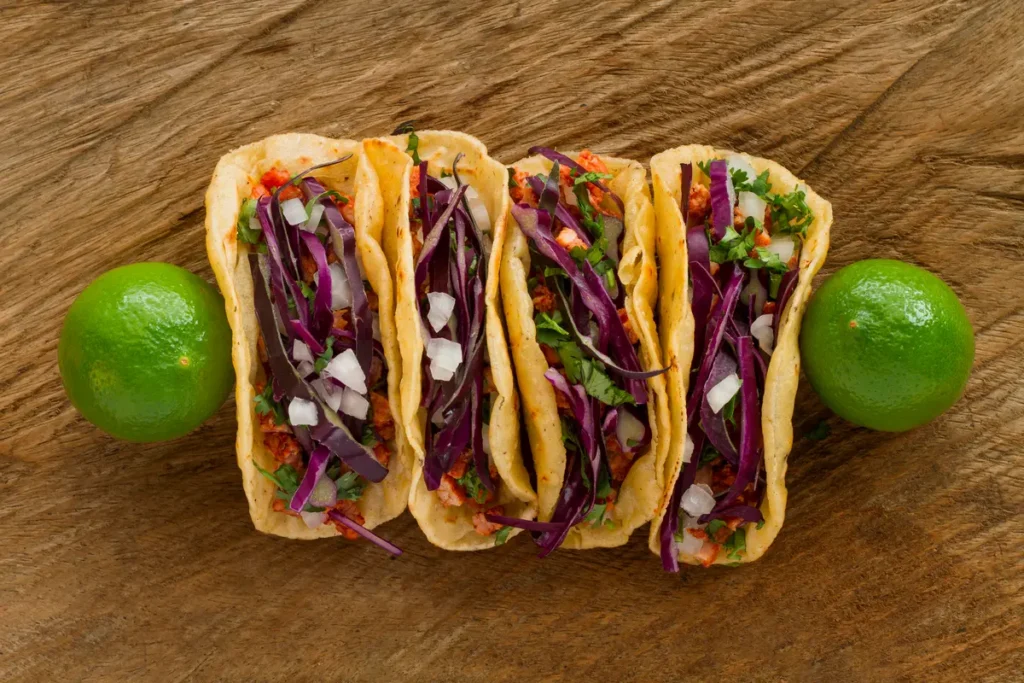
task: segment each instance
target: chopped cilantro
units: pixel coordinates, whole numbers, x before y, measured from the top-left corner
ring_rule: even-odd
[[[536,277],[530,277],[527,281],[527,285],[528,291],[532,292],[537,286],[539,282]]]
[[[257,413],[263,415],[272,415],[275,424],[279,425],[284,424],[286,420],[284,410],[280,403],[273,399],[273,394],[272,385],[268,383],[264,391],[254,397],[255,408]]]
[[[339,500],[358,500],[363,493],[365,487],[365,483],[355,471],[349,471],[339,477],[336,482],[338,490],[337,496]]]
[[[257,206],[257,200],[250,198],[246,198],[242,203],[236,225],[237,239],[242,242],[255,245],[261,242],[262,231],[249,228],[251,219],[255,214]]]
[[[508,184],[507,184],[509,189],[517,189],[518,185],[515,179],[515,167],[507,167]]]
[[[696,165],[705,176],[710,177],[710,166],[711,160],[700,162],[702,161],[698,161]]]
[[[615,523],[610,519],[606,518],[608,503],[600,503],[594,505],[584,518],[583,521],[593,527],[598,527],[603,526],[614,527]]]
[[[738,391],[727,403],[723,408],[724,414],[724,418],[734,425],[736,424],[735,415],[735,410],[737,406],[740,395]]]
[[[783,273],[773,271],[769,273],[769,297],[774,300],[778,297]]]
[[[506,543],[511,532],[512,528],[511,526],[504,526],[495,533],[494,538],[495,542],[495,546],[499,546]]]
[[[418,137],[414,131],[410,130],[408,133],[408,143],[406,151],[408,153],[412,156],[413,163],[419,165],[421,162],[418,152],[418,147],[419,141]]]
[[[592,171],[588,171],[576,177],[574,181],[574,187],[591,183],[606,179],[610,179],[614,176],[610,174]]]
[[[291,465],[285,464],[280,465],[275,471],[271,472],[263,468],[253,460],[253,464],[261,474],[275,484],[283,493],[287,494],[288,500],[298,487],[301,480],[301,477],[295,469]]]
[[[706,443],[700,457],[699,467],[702,467],[712,462],[721,456],[719,453],[710,443]]]
[[[616,385],[605,371],[604,366],[595,360],[584,358],[579,365],[579,372],[578,383],[582,384],[587,394],[610,406],[618,406],[626,403],[633,404],[635,400],[631,394]]]
[[[727,526],[723,520],[719,519],[714,519],[707,524],[706,531],[709,537],[711,537],[714,541],[714,535],[721,529]]]
[[[744,265],[749,268],[754,269],[765,268],[772,272],[783,274],[789,270],[788,265],[782,262],[777,254],[763,247],[756,247],[753,251],[757,254],[756,258],[748,256],[744,261]]]
[[[315,298],[315,291],[308,284],[301,280],[300,279],[299,285],[302,295],[312,304]]]
[[[373,428],[369,423],[364,423],[362,433],[360,436],[360,443],[367,448],[372,448],[380,442]]]
[[[543,275],[545,279],[555,277],[567,277],[566,272],[562,269],[558,267],[545,267],[543,270]]]
[[[467,494],[478,504],[482,504],[486,502],[489,492],[483,484],[477,473],[475,463],[470,463],[463,476],[456,480],[465,490]]]
[[[746,171],[737,169],[730,171],[733,184],[736,192],[752,192],[763,199],[768,200],[771,187],[771,185],[768,179],[769,173],[767,170],[758,175],[752,182],[748,182],[748,176]]]
[[[440,175],[441,178],[450,177],[452,177],[453,174],[446,169],[442,169]]]
[[[766,522],[767,521],[763,519],[757,523],[756,528],[758,530],[762,529],[764,526]]]
[[[806,193],[801,190],[797,190],[786,195],[772,195],[770,203],[770,213],[772,221],[772,233],[781,235],[792,234],[805,235],[807,229],[813,221],[813,215],[806,202]]]
[[[556,310],[551,314],[542,311],[537,314],[534,319],[535,325],[538,330],[548,330],[565,337],[567,341],[569,337],[569,332],[563,328],[560,324],[563,320],[561,312]]]
[[[333,336],[329,336],[325,342],[325,351],[317,357],[314,363],[314,371],[318,374],[324,370],[332,359],[334,354],[333,346],[334,340]]]
[[[804,438],[814,441],[820,441],[826,439],[830,434],[830,427],[826,421],[822,420],[812,429],[804,434]]]
[[[742,527],[735,530],[733,534],[723,543],[723,547],[727,552],[728,558],[734,560],[740,559],[741,553],[745,552],[746,547],[745,542],[745,531]]]

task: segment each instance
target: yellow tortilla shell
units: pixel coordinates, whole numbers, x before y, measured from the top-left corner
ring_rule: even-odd
[[[310,134],[284,134],[270,137],[229,152],[219,161],[206,194],[207,255],[224,298],[228,320],[232,330],[232,357],[236,378],[236,397],[237,424],[236,453],[253,524],[258,531],[296,539],[312,539],[339,535],[332,523],[309,529],[301,518],[271,510],[275,488],[254,466],[254,462],[272,472],[278,464],[266,449],[254,406],[254,383],[265,379],[256,349],[259,335],[254,306],[252,278],[248,262],[249,245],[237,243],[236,224],[242,200],[248,197],[263,173],[275,166],[293,175],[309,167],[348,156],[344,162],[314,172],[328,189],[336,189],[355,198],[357,252],[364,274],[378,298],[381,339],[388,367],[388,395],[397,428],[387,477],[380,483],[367,485],[357,505],[369,529],[398,516],[405,508],[412,473],[413,455],[404,438],[398,409],[401,367],[394,326],[392,286],[384,256],[379,244],[383,221],[383,208],[376,174],[360,152],[359,143],[346,140],[334,140]]]
[[[783,526],[787,496],[785,475],[793,438],[792,421],[800,367],[798,340],[801,321],[811,289],[811,281],[823,264],[828,250],[832,211],[831,205],[785,168],[769,160],[739,154],[759,173],[768,170],[773,192],[790,193],[799,187],[805,191],[807,204],[814,216],[800,253],[798,282],[781,320],[778,338],[768,367],[762,404],[762,423],[767,489],[761,508],[765,522],[761,529],[752,524],[746,525],[746,551],[739,562],[751,562],[762,556]],[[667,378],[672,420],[672,439],[665,477],[667,482],[658,513],[650,526],[649,545],[652,552],[660,555],[659,529],[673,488],[681,470],[685,437],[687,385],[694,351],[694,322],[689,304],[686,240],[681,211],[681,163],[693,163],[694,179],[708,184],[709,180],[697,167],[696,163],[729,156],[736,153],[707,146],[691,145],[671,149],[654,156],[651,161],[661,272],[661,338],[665,361],[671,366]],[[696,557],[680,554],[679,561],[691,564],[699,564]],[[733,563],[724,553],[720,553],[715,564]]]
[[[566,457],[553,386],[543,377],[549,366],[536,339],[533,302],[527,284],[530,268],[528,241],[510,216],[501,271],[501,287],[512,352],[523,400],[526,424],[536,471],[541,521],[550,521],[563,485]],[[653,307],[658,295],[657,267],[655,260],[655,221],[644,168],[636,161],[600,156],[614,176],[607,184],[623,201],[625,206],[623,245],[618,274],[626,289],[625,306],[631,325],[640,338],[640,361],[644,370],[662,367]],[[610,515],[613,526],[590,527],[580,524],[570,530],[563,544],[564,548],[581,549],[624,545],[634,530],[652,518],[660,499],[669,444],[668,402],[663,375],[648,379],[649,417],[652,437],[649,449],[635,460],[620,490]],[[549,173],[552,163],[544,157],[534,156],[518,161],[513,167],[531,174]]]
[[[472,523],[473,509],[468,505],[444,507],[435,492],[428,491],[422,477],[422,465],[425,455],[425,434],[426,410],[420,406],[422,395],[422,362],[426,344],[414,284],[413,245],[409,220],[410,195],[409,180],[413,164],[411,156],[405,152],[409,139],[404,136],[363,140],[363,152],[378,174],[385,208],[383,246],[394,276],[396,299],[396,324],[403,367],[401,392],[403,427],[417,460],[408,501],[410,510],[430,542],[447,550],[476,550],[494,547],[495,537],[477,534]],[[498,498],[492,505],[504,505],[505,514],[531,520],[536,514],[536,500],[519,448],[518,400],[499,310],[498,272],[504,238],[508,203],[506,169],[488,156],[484,145],[471,136],[451,131],[417,131],[419,156],[429,164],[430,174],[439,177],[442,169],[449,172],[457,154],[464,154],[458,165],[459,177],[477,191],[491,218],[492,251],[488,260],[488,276],[485,290],[487,351],[493,380],[497,391],[492,403],[489,430],[491,458],[502,480]],[[509,537],[519,532],[513,528]]]

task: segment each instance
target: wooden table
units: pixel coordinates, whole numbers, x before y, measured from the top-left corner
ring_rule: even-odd
[[[368,3],[297,2],[297,1],[8,3],[0,9],[0,163],[4,178],[0,308],[0,680],[295,681],[370,680],[1019,681],[1024,664],[1024,382],[1024,37],[1024,5],[1017,0],[728,2],[582,3],[503,2],[486,9],[430,0],[366,10]],[[936,422],[907,434],[881,434],[853,427],[830,415],[805,383],[798,397],[798,436],[827,418],[832,434],[822,442],[798,438],[789,464],[790,508],[784,531],[764,560],[743,568],[664,575],[639,533],[625,549],[562,553],[540,562],[525,539],[490,553],[452,554],[429,547],[408,515],[385,529],[407,553],[395,562],[365,542],[287,542],[252,531],[234,459],[234,406],[229,403],[199,431],[173,442],[145,446],[116,442],[82,420],[63,396],[55,350],[61,321],[74,296],[97,275],[119,264],[148,260],[172,261],[212,279],[203,246],[203,193],[217,158],[234,146],[277,132],[297,130],[354,138],[382,133],[406,119],[475,133],[501,161],[512,162],[532,144],[592,148],[641,160],[683,142],[704,142],[778,159],[833,202],[836,218],[827,272],[868,256],[902,258],[940,274],[965,302],[978,337],[975,367],[965,398]]]

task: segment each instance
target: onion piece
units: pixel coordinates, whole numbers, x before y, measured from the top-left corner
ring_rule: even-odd
[[[361,394],[365,394],[367,390],[366,377],[353,350],[349,348],[333,358],[326,367],[324,372],[327,376],[335,378],[347,387],[352,389]]]
[[[327,518],[327,512],[301,512],[300,515],[303,521],[304,521],[308,528],[313,529],[317,528],[325,522]]]
[[[317,482],[306,503],[315,507],[330,508],[334,507],[337,501],[337,487],[334,481],[328,476],[324,474]]]
[[[623,449],[628,451],[633,449],[643,440],[646,430],[642,422],[635,417],[627,410],[620,408],[617,413],[616,428],[616,435],[620,445]]]
[[[750,327],[750,334],[757,339],[759,345],[762,350],[769,354],[773,353],[774,337],[772,326],[774,318],[774,314],[764,314],[756,318]]]
[[[315,366],[313,362],[307,361],[302,361],[296,365],[296,370],[300,376],[304,378],[307,377],[315,372]]]
[[[308,232],[315,232],[324,214],[325,208],[322,204],[317,203],[311,208],[309,219],[299,228]]]
[[[307,361],[312,363],[315,360],[312,355],[308,345],[299,339],[295,339],[293,343],[293,359],[297,362]]]
[[[703,544],[703,540],[696,537],[684,529],[682,532],[682,540],[678,544],[677,548],[679,553],[690,556],[695,556],[701,551]]]
[[[710,513],[714,508],[716,502],[711,488],[704,484],[693,484],[682,494],[680,506],[687,514],[696,517]]]
[[[767,203],[762,199],[752,192],[743,191],[738,194],[738,207],[743,218],[752,217],[756,220],[759,225],[763,224]]]
[[[725,405],[736,395],[740,388],[741,384],[738,376],[735,372],[726,376],[717,384],[708,391],[706,397],[709,405],[714,413],[718,414]]]
[[[775,253],[783,263],[787,263],[791,258],[795,250],[796,245],[793,236],[784,235],[783,236],[773,237],[771,243],[765,248],[769,251]]]
[[[331,304],[332,310],[337,310],[351,307],[352,303],[351,291],[343,267],[340,263],[332,263],[329,267],[331,279],[331,292],[332,300]]]
[[[491,232],[491,222],[487,208],[477,191],[472,186],[468,186],[466,191],[465,196],[471,214],[477,225],[482,232]]]
[[[350,388],[346,387],[343,392],[340,401],[340,411],[345,414],[349,415],[360,420],[365,420],[367,415],[370,404],[364,396]]]
[[[326,382],[322,379],[318,378],[310,382],[314,389],[331,409],[337,412],[340,406],[343,391],[330,382]]]
[[[453,175],[448,175],[439,178],[440,182],[446,187],[451,190],[457,190],[458,184]]]
[[[441,338],[431,338],[427,345],[426,352],[431,361],[430,371],[433,378],[442,381],[450,380],[462,362],[462,347],[460,343],[451,341]]]
[[[262,223],[259,219],[258,213],[254,213],[250,218],[249,223],[249,230],[262,231]]]
[[[691,438],[687,432],[685,437],[683,459],[683,463],[688,463],[691,461],[694,450],[694,444]]]
[[[296,198],[292,198],[281,203],[281,210],[285,219],[289,224],[297,226],[304,225],[308,218],[302,200]]]
[[[453,313],[456,302],[455,298],[446,293],[440,292],[429,292],[427,295],[429,308],[427,318],[434,332],[438,332],[447,325]]]
[[[318,423],[318,415],[316,405],[313,401],[307,400],[300,398],[293,398],[288,405],[288,417],[289,423],[293,426],[316,426]]]

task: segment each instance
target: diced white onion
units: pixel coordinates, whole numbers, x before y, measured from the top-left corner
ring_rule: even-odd
[[[451,190],[457,189],[458,185],[454,177],[450,175],[448,176],[444,176],[440,178],[440,182],[444,185]]]
[[[340,263],[332,263],[329,267],[331,278],[332,309],[336,310],[351,307],[351,292],[349,287],[344,269]]]
[[[301,228],[305,231],[310,232],[315,232],[320,222],[325,210],[324,206],[318,202],[312,207],[309,218]]]
[[[708,486],[704,484],[693,484],[682,494],[680,506],[686,513],[695,517],[710,513],[714,508],[715,504],[715,500],[712,489]]]
[[[309,497],[308,503],[316,507],[333,507],[337,501],[337,487],[333,480],[329,477],[325,475],[318,480]]]
[[[314,363],[309,361],[302,361],[296,365],[296,369],[301,377],[306,377],[313,373],[315,369]]]
[[[772,327],[773,314],[763,314],[754,320],[750,327],[750,334],[757,339],[761,349],[767,353],[771,354],[773,350],[774,339],[774,335]]]
[[[566,204],[578,208],[578,200],[572,188],[566,188],[562,187],[562,196]]]
[[[728,403],[739,390],[741,383],[736,373],[732,373],[724,378],[707,392],[707,399],[712,411],[716,414]]]
[[[482,444],[483,450],[485,454],[490,455],[491,451],[489,439],[489,424],[485,423],[481,427],[482,435]]]
[[[297,338],[293,343],[293,359],[297,362],[305,361],[312,362],[315,360],[307,344]]]
[[[288,419],[292,426],[314,426],[318,424],[318,418],[316,404],[312,401],[299,398],[291,399],[288,408]]]
[[[331,382],[318,378],[310,382],[311,385],[324,402],[334,411],[338,411],[341,401],[343,390],[335,385]]]
[[[764,221],[765,210],[767,203],[753,192],[740,192],[738,196],[738,207],[743,218],[752,217],[760,224]]]
[[[437,381],[449,381],[453,378],[455,373],[453,370],[449,370],[441,366],[436,360],[432,360],[430,364],[429,369],[432,378]]]
[[[783,263],[787,263],[791,258],[795,250],[795,242],[793,236],[780,236],[772,238],[772,242],[765,248],[776,254]]]
[[[477,225],[482,232],[490,232],[491,228],[491,221],[486,206],[477,192],[472,186],[467,188],[465,196],[469,207],[470,212]]]
[[[375,340],[379,342],[381,341],[381,335],[380,330],[379,319],[377,316],[373,316],[371,321],[372,331],[372,335]]]
[[[686,463],[690,462],[694,449],[694,444],[688,433],[687,435],[686,433],[684,445],[683,462]]]
[[[679,553],[690,556],[695,556],[701,551],[703,544],[703,540],[696,537],[684,529],[682,535],[682,539],[677,546]]]
[[[619,408],[617,416],[616,427],[616,436],[622,448],[627,450],[634,448],[643,439],[646,430],[642,422],[641,422],[629,412],[623,408]]]
[[[431,338],[427,345],[426,351],[427,355],[432,361],[432,367],[435,365],[446,372],[454,373],[458,368],[462,361],[462,348],[460,343],[440,338]]]
[[[258,213],[254,213],[250,218],[249,223],[249,230],[262,231],[262,224],[259,219]]]
[[[363,396],[350,388],[346,387],[341,397],[340,404],[340,411],[355,418],[362,420],[366,418],[370,404]]]
[[[338,380],[348,387],[361,394],[365,394],[367,390],[365,375],[352,349],[347,349],[329,362],[324,371],[325,374]]]
[[[427,295],[429,307],[427,318],[433,330],[437,332],[446,326],[452,315],[456,302],[455,298],[448,294],[443,292],[429,292]]]
[[[305,223],[308,218],[302,200],[296,198],[292,198],[281,203],[281,209],[285,219],[290,225],[301,225]]]
[[[313,529],[317,528],[325,522],[327,518],[326,512],[300,512],[300,516],[307,526],[308,528]]]

